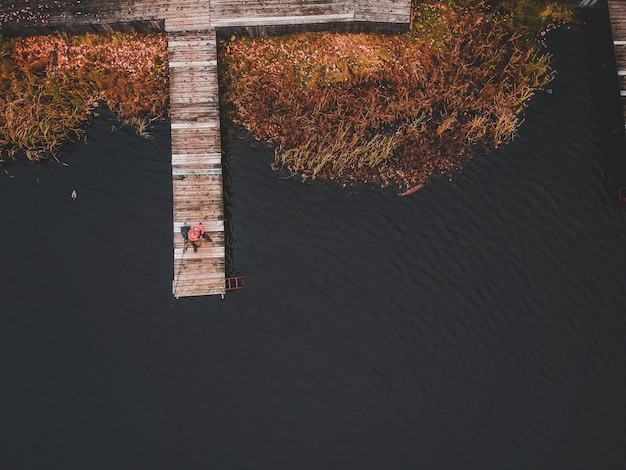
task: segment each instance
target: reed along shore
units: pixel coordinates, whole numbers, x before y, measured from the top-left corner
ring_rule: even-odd
[[[553,77],[548,54],[540,40],[546,28],[572,21],[571,9],[560,4],[528,0],[496,3],[458,0],[454,2],[423,1],[414,7],[412,31],[402,35],[310,33],[258,38],[232,37],[219,41],[221,100],[226,118],[246,127],[253,138],[265,140],[275,146],[276,166],[302,177],[349,185],[362,183],[409,188],[425,182],[429,177],[462,167],[475,153],[488,151],[512,141],[533,95],[543,89]],[[61,144],[78,136],[104,104],[143,133],[152,121],[167,115],[168,97],[167,37],[163,34],[117,34],[73,36],[63,35],[5,39],[0,43],[0,147],[4,158],[58,158]]]
[[[429,177],[462,167],[477,152],[489,151],[511,141],[523,119],[523,113],[534,94],[544,89],[554,75],[549,66],[550,57],[540,40],[546,29],[572,20],[572,10],[566,5],[530,1],[493,4],[473,1],[439,2],[420,2],[413,13],[413,28],[408,34],[398,35],[310,33],[277,37],[232,37],[221,42],[221,76],[225,102],[230,106],[231,118],[248,129],[254,138],[266,140],[276,146],[276,165],[303,178],[338,182],[345,185],[364,183],[405,188],[424,183]]]
[[[4,158],[38,160],[58,157],[60,148],[64,143],[81,135],[89,120],[97,116],[98,107],[105,106],[116,112],[122,122],[136,127],[139,132],[145,132],[151,122],[167,114],[168,94],[167,40],[165,34],[115,34],[73,36],[61,35],[5,39],[0,44],[0,147]]]

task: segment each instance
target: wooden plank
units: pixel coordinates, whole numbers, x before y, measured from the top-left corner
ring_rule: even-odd
[[[178,215],[177,220],[196,221],[221,220],[221,212],[223,208],[223,201],[221,197],[217,197],[213,198],[207,198],[200,200],[188,200],[184,201],[178,200],[174,202],[174,208]]]
[[[201,243],[205,244],[209,244],[214,247],[218,247],[225,248],[225,238],[222,233],[218,232],[207,232],[211,239],[211,242],[203,240]],[[179,234],[175,239],[174,249],[183,249],[188,247],[191,245],[185,241],[181,234]],[[204,275],[205,273],[201,273]]]
[[[183,168],[193,169],[204,168],[217,168],[221,167],[221,158],[209,159],[205,157],[200,157],[196,159],[190,158],[180,161],[172,159],[172,168],[182,169]]]
[[[212,128],[218,128],[220,124],[218,120],[213,121],[197,121],[175,122],[171,122],[171,129],[189,129]]]
[[[174,185],[177,190],[184,189],[194,190],[202,188],[209,188],[214,185],[216,187],[221,187],[221,176],[217,175],[213,176],[207,175],[202,176],[184,176],[180,178],[175,178]]]
[[[224,232],[224,220],[211,220],[209,221],[203,221],[203,224],[206,230],[210,232]],[[183,225],[184,227],[184,222],[174,222],[173,226],[174,234],[180,234],[180,230]],[[195,222],[197,225],[200,221]]]
[[[215,121],[220,119],[219,112],[216,106],[208,106],[204,103],[200,106],[196,103],[188,106],[181,106],[173,103],[170,107],[170,113],[172,121],[190,121],[195,120],[200,122],[207,121]]]
[[[222,195],[221,187],[219,192],[214,190],[203,188],[200,190],[194,190],[183,188],[178,188],[176,191],[176,200],[180,201],[192,198],[198,198],[202,197],[211,198],[215,198]]]
[[[217,257],[209,260],[205,258],[199,258],[197,254],[201,253],[200,249],[195,254],[192,248],[186,251],[197,256],[195,258],[184,256],[175,260],[174,262],[175,266],[180,273],[186,272],[199,273],[205,272],[206,273],[212,272],[212,274],[216,274],[220,272],[220,269],[223,269],[225,265],[225,257]]]
[[[222,195],[221,187],[218,192],[218,190],[211,188],[207,188],[193,189],[177,187],[179,188],[176,188],[177,200],[182,200],[183,198],[204,197],[214,197]]]
[[[184,197],[189,197],[197,194],[206,195],[218,195],[222,194],[222,190],[221,185],[212,185],[208,184],[195,186],[181,185],[181,180],[173,178],[173,186],[176,192],[176,195],[181,198]]]
[[[191,214],[192,216],[196,215],[199,217],[194,217],[183,219],[190,221],[222,220],[220,212],[223,204],[223,198],[221,194],[219,195],[210,195],[202,197],[199,196],[194,199],[190,198],[177,198],[174,202],[175,207],[181,214],[185,211],[202,211],[202,214]],[[208,201],[218,206],[214,210],[211,210],[207,207]],[[175,220],[182,221],[183,217],[179,217]],[[206,213],[211,212],[210,218]],[[193,224],[197,225],[198,221]]]
[[[181,190],[179,189],[175,198],[175,203],[184,208],[184,204],[201,204],[205,200],[214,200],[216,201],[222,198],[222,192],[211,191],[203,190],[194,191],[190,190]]]
[[[261,25],[280,25],[301,24],[324,23],[350,21],[355,19],[354,14],[348,13],[339,13],[341,14],[319,15],[304,15],[282,16],[236,17],[226,17],[213,20],[212,25],[215,27],[254,26]]]
[[[223,202],[223,198],[220,194],[219,196],[190,198],[175,198],[174,203],[175,209],[180,215],[184,214],[194,216],[193,212],[197,212],[197,215],[202,217],[193,218],[185,217],[186,220],[204,220],[211,219],[220,220]]]
[[[221,196],[220,198],[207,198],[200,200],[188,200],[182,201],[180,200],[174,201],[174,209],[178,215],[178,220],[220,220],[223,203]]]
[[[177,213],[176,221],[183,221],[187,222],[192,221],[222,220],[223,202],[221,199],[206,200],[213,202],[214,207],[208,207],[207,204],[197,203],[190,204],[174,202],[174,209]]]
[[[201,68],[213,66],[217,66],[216,60],[202,60],[202,58],[198,58],[201,60],[191,61],[179,61],[181,62],[173,61],[169,63],[169,68],[175,68],[179,67],[184,68],[198,67]]]
[[[183,257],[188,260],[212,258],[224,258],[224,246],[214,246],[209,242],[205,240],[201,240],[197,242],[198,247],[198,251],[194,253],[193,249],[188,250],[178,249],[174,249],[174,259],[183,259]]]
[[[188,162],[193,163],[202,161],[206,161],[210,162],[215,161],[221,161],[221,153],[217,153],[213,152],[214,153],[190,154],[172,154],[172,163],[181,163]]]
[[[186,210],[177,206],[178,217],[178,221],[191,223],[188,221],[198,220],[206,222],[210,220],[219,220],[221,210],[209,211],[211,210],[204,210],[193,208]]]
[[[184,170],[188,170],[187,173],[190,174],[199,174],[200,170],[207,170],[202,172],[206,174],[211,174],[219,172],[221,175],[221,161],[215,161],[211,163],[204,162],[190,163],[178,163],[172,162],[172,169],[177,171],[176,172],[172,171],[174,176],[181,173],[183,169]]]
[[[177,220],[182,221],[190,221],[197,220],[201,221],[220,220],[222,209],[223,211],[223,202],[221,198],[209,199],[208,198],[201,201],[179,202],[174,201],[174,209],[178,215]]]
[[[193,252],[193,248],[190,243],[184,241],[182,236],[177,237],[177,241],[174,246],[175,259],[194,260],[204,260],[208,255],[212,256],[212,261],[218,260],[224,258],[225,254],[225,238],[218,239],[216,233],[214,236],[210,235],[212,241],[202,240],[196,243],[198,247],[198,251],[193,253],[195,257],[187,257],[185,253],[189,251]],[[193,274],[198,276],[223,275],[224,273],[218,270],[205,270],[201,271],[195,271],[183,270],[177,275],[188,275]],[[216,262],[215,266],[220,266],[220,262]],[[214,250],[210,253],[207,251]]]

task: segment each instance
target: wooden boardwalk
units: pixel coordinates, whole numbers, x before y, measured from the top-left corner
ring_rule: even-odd
[[[626,123],[626,0],[608,0],[608,5],[612,31],[616,62],[618,77],[619,87],[624,118]]]
[[[177,297],[225,293],[225,256],[222,173],[221,160],[216,34],[214,29],[200,31],[170,32],[168,39],[170,78],[170,105],[172,153],[174,266],[173,294]],[[184,243],[180,230],[182,226],[203,224],[212,241],[200,240],[197,252]],[[179,28],[183,21],[179,18],[173,23]],[[172,26],[166,20],[166,28]]]
[[[168,34],[170,83],[173,201],[173,248],[174,268],[172,288],[175,297],[224,294],[226,289],[224,223],[216,36],[216,28],[242,28],[249,34],[264,34],[271,30],[263,27],[359,23],[396,24],[409,27],[411,0],[116,0],[93,0],[83,3],[79,0],[63,0],[61,8],[55,2],[47,6],[26,0],[12,0],[9,5],[0,5],[0,31],[30,31],[41,34],[58,30],[76,33],[117,30],[165,30]],[[180,230],[182,226],[203,224],[212,241],[200,240],[197,252],[185,244]]]

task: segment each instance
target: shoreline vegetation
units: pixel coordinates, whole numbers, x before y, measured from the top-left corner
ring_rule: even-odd
[[[363,183],[407,189],[422,184],[430,177],[460,168],[476,153],[492,150],[512,140],[532,96],[553,78],[548,55],[539,41],[547,28],[572,21],[572,9],[568,4],[530,0],[494,2],[474,0],[417,1],[411,31],[403,35],[311,33],[259,38],[233,37],[219,41],[220,86],[224,117],[245,127],[253,138],[269,142],[275,149],[275,166],[306,179],[329,181],[347,185]],[[72,36],[62,35],[0,40],[0,156],[12,159],[56,159],[62,143],[79,137],[100,107],[106,106],[144,135],[152,122],[167,115],[169,93],[166,34],[117,34]]]
[[[168,106],[168,77],[167,40],[164,34],[115,34],[74,36],[62,35],[7,39],[0,40],[0,155],[13,159],[23,157],[35,161],[57,157],[60,147],[66,142],[81,136],[90,119],[98,116],[98,108],[105,106],[114,112],[123,123],[134,127],[143,135],[152,122],[166,115]]]
[[[418,2],[413,14],[413,28],[408,34],[399,35],[311,33],[254,39],[232,37],[221,42],[222,56],[220,75],[230,119],[244,126],[254,138],[275,144],[275,166],[302,177],[350,185],[364,183],[401,189],[420,187],[429,177],[461,168],[475,153],[490,151],[511,141],[523,119],[523,113],[533,95],[547,85],[555,74],[549,67],[550,58],[540,40],[547,28],[571,22],[573,9],[569,5],[525,0],[498,2],[453,0],[446,2],[429,0]]]

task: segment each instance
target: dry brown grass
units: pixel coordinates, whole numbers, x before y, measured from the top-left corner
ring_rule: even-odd
[[[254,137],[276,144],[277,163],[287,170],[312,178],[338,181],[343,183],[372,182],[384,186],[391,184],[406,187],[425,181],[429,176],[462,166],[476,152],[495,148],[512,140],[522,119],[521,115],[534,93],[550,80],[549,58],[534,43],[520,37],[506,17],[477,8],[454,8],[438,3],[422,5],[413,34],[392,35],[312,33],[259,39],[233,38],[221,42],[221,76],[225,101],[236,110],[232,119],[248,128]]]
[[[54,157],[62,144],[81,132],[92,114],[94,105],[105,103],[127,123],[136,126],[140,132],[145,130],[148,124],[166,113],[168,102],[167,46],[165,35],[112,34],[114,35],[55,36],[20,38],[4,42],[2,49],[5,53],[0,58],[0,151],[9,157],[16,158],[21,155],[33,160]]]

